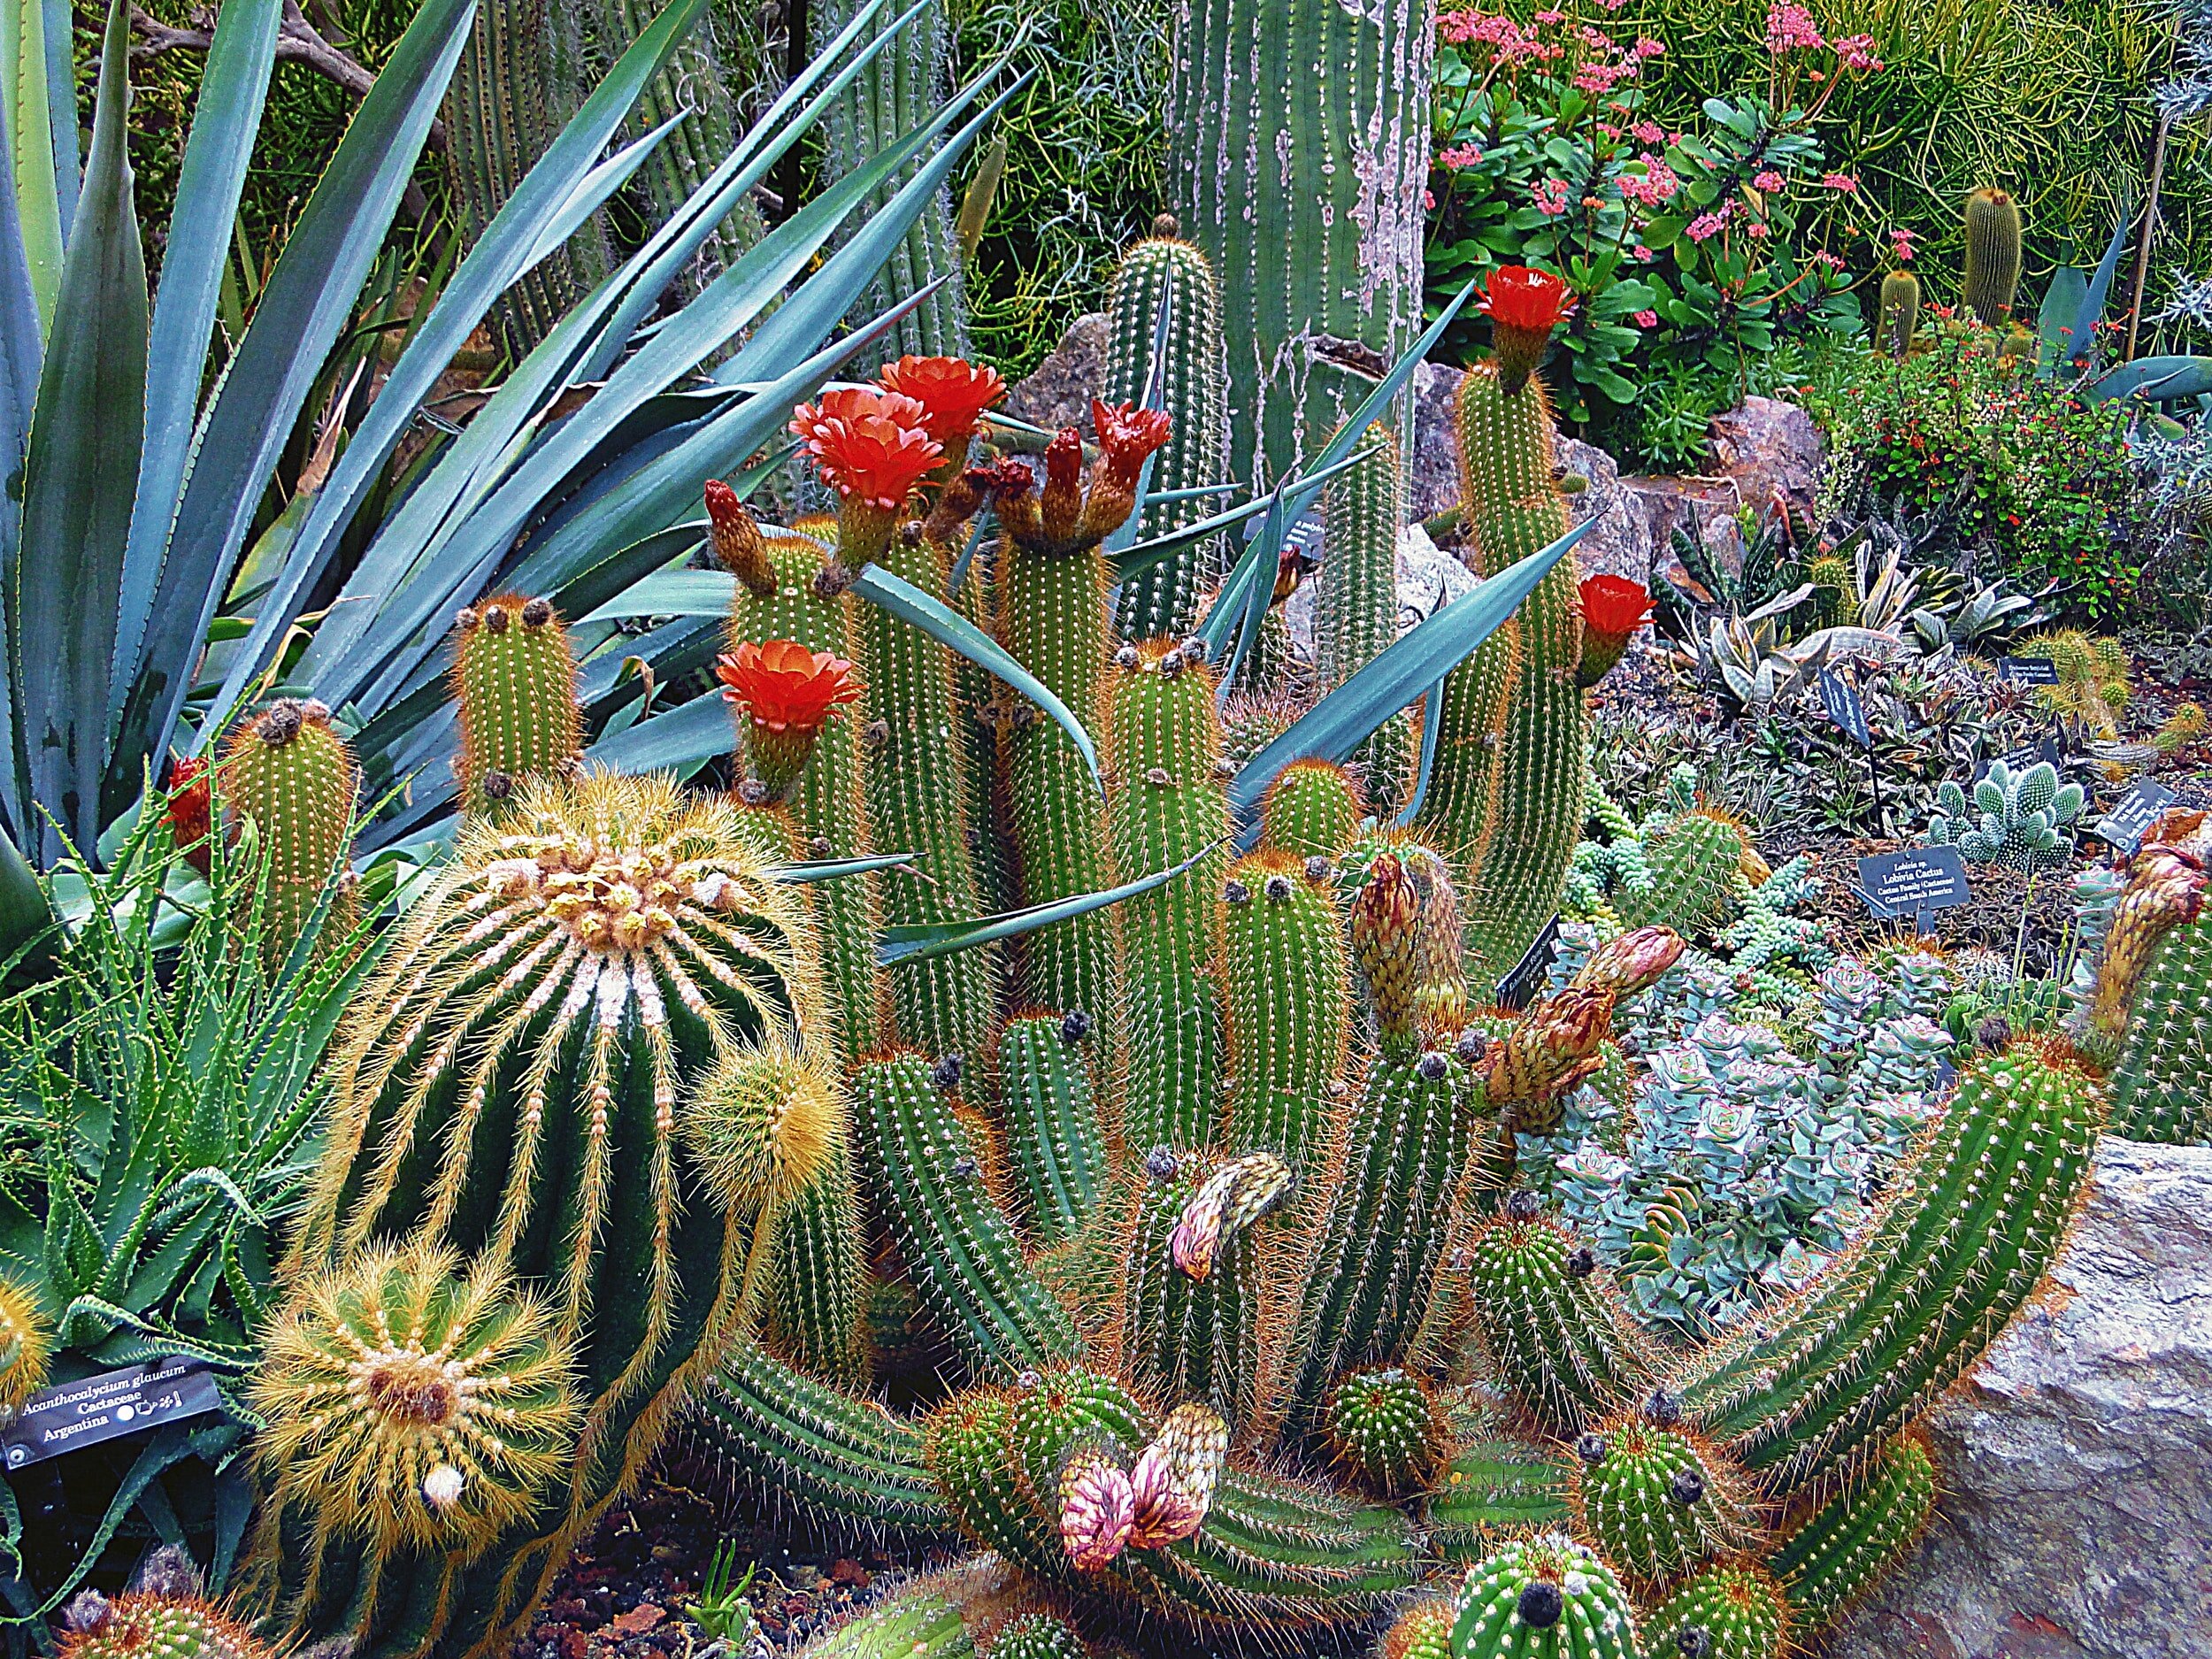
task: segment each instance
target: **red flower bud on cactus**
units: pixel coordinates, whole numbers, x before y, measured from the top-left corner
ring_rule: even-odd
[[[826,653],[815,653],[793,640],[771,640],[764,643],[741,642],[735,653],[720,656],[717,670],[726,700],[746,710],[751,772],[774,801],[787,797],[810,755],[822,729],[837,708],[857,700],[864,687],[852,677],[852,664]]]
[[[1505,265],[1492,273],[1479,309],[1493,320],[1495,359],[1502,383],[1508,392],[1518,392],[1540,365],[1555,328],[1573,310],[1573,296],[1565,282],[1553,273],[1521,265]]]
[[[1060,1532],[1070,1563],[1081,1572],[1102,1571],[1119,1555],[1129,1540],[1135,1521],[1135,1500],[1130,1477],[1100,1455],[1089,1454],[1071,1461],[1062,1473]]]
[[[1133,490],[1146,459],[1166,444],[1171,434],[1171,421],[1164,411],[1142,410],[1126,403],[1112,406],[1094,398],[1091,405],[1094,424],[1104,455],[1105,475],[1127,490]]]
[[[211,868],[211,784],[207,760],[192,757],[177,759],[172,762],[167,785],[169,795],[164,819],[188,864],[206,879]]]
[[[1685,949],[1685,941],[1670,928],[1653,925],[1627,933],[1600,946],[1574,978],[1573,986],[1606,991],[1619,998],[1636,995],[1657,981],[1679,958]]]
[[[963,457],[983,412],[1004,398],[1006,385],[995,370],[949,357],[921,357],[909,354],[884,368],[879,379],[887,390],[910,397],[924,406],[923,427],[949,455]]]
[[[703,488],[704,502],[710,520],[712,544],[718,562],[758,597],[770,597],[776,592],[777,578],[766,557],[764,541],[758,526],[731,486],[720,480],[708,479]]]
[[[1582,651],[1577,682],[1585,688],[1596,685],[1619,660],[1630,641],[1649,618],[1652,601],[1647,589],[1633,581],[1617,575],[1601,574],[1582,580],[1578,592],[1584,626]]]

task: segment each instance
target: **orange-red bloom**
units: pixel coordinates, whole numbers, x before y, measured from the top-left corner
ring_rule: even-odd
[[[720,656],[717,668],[726,699],[747,709],[754,724],[772,732],[818,733],[836,707],[856,701],[864,688],[852,676],[852,664],[831,654],[812,652],[795,641],[779,639],[759,643],[741,641],[735,653]]]
[[[884,388],[918,401],[924,408],[923,427],[950,453],[958,453],[975,431],[981,414],[1005,396],[1006,384],[995,370],[949,357],[921,357],[909,354],[886,367],[879,377]]]
[[[1628,579],[1610,574],[1601,574],[1584,580],[1578,587],[1578,602],[1584,623],[1583,649],[1578,680],[1585,688],[1595,685],[1619,660],[1631,640],[1650,618],[1651,598],[1646,588]]]
[[[1127,403],[1112,406],[1094,398],[1091,404],[1094,424],[1103,451],[1107,475],[1124,490],[1133,489],[1145,460],[1168,442],[1171,433],[1171,420],[1164,411],[1141,410]]]
[[[925,410],[914,398],[864,387],[826,393],[818,403],[799,405],[790,429],[803,440],[825,482],[847,499],[887,512],[897,511],[913,489],[943,457],[944,448],[924,429]]]
[[[1500,382],[1508,393],[1517,394],[1540,366],[1555,327],[1572,310],[1573,297],[1566,283],[1552,273],[1520,265],[1508,265],[1493,272],[1479,309],[1492,319],[1494,353]]]

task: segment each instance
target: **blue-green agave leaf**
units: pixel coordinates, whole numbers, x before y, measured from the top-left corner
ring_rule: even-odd
[[[841,858],[798,861],[777,867],[770,872],[770,879],[783,885],[803,885],[889,869],[910,862],[916,855],[904,852]]]
[[[1215,842],[1173,866],[1115,887],[1029,908],[966,921],[887,926],[877,949],[877,962],[885,966],[952,954],[1029,933],[1039,928],[1077,918],[1162,887],[1195,866],[1216,849]]]

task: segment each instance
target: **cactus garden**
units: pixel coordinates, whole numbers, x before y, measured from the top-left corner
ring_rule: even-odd
[[[1130,112],[1101,84],[1067,157],[1033,154],[1080,59],[1056,21],[924,1],[581,10],[442,0],[346,14],[259,0],[158,11],[13,6],[0,192],[0,1646],[22,1659],[1765,1659],[1900,1653],[2200,1654],[2212,1618],[2187,1522],[2108,1547],[2061,1573],[2004,1544],[2047,1502],[2187,1516],[2205,1459],[2117,1453],[1993,1502],[1985,1424],[2026,1412],[2017,1356],[2035,1343],[2161,1364],[2201,1310],[2177,1240],[2108,1221],[2145,1167],[2192,1213],[2212,1202],[2212,581],[2206,573],[2212,306],[2187,260],[2212,82],[2205,8],[2147,10],[2157,42],[2083,107],[2156,133],[2117,201],[2004,173],[2005,135],[1932,207],[1867,140],[1871,110],[1932,108],[1940,21],[1653,4],[1489,12],[1246,0],[1129,9],[1152,161],[1048,226],[1037,184]],[[1088,238],[1111,256],[1050,353],[1003,348]],[[2147,1252],[2167,1311],[2131,1325],[2078,1286]],[[2201,1386],[2129,1385],[2089,1438],[2203,1409]],[[2001,1639],[1919,1610],[2001,1597]]]

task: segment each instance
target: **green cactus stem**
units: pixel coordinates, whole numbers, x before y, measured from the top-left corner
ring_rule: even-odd
[[[808,1157],[830,1139],[817,1112],[794,1114],[769,1163],[772,1190],[735,1194],[683,1141],[706,1125],[677,1110],[716,1064],[826,1064],[812,932],[799,890],[774,882],[741,814],[719,803],[686,802],[667,780],[596,775],[528,785],[501,825],[466,828],[447,872],[415,906],[347,1028],[334,1066],[332,1123],[294,1248],[299,1275],[349,1260],[380,1239],[403,1237],[450,1247],[546,1300],[587,1402],[580,1441],[555,1485],[442,1600],[367,1562],[362,1593],[409,1626],[391,1642],[485,1652],[511,1638],[583,1529],[638,1476],[682,1400],[743,1320],[774,1227],[776,1193],[803,1183]],[[286,1554],[311,1579],[285,1616],[300,1635],[350,1616],[319,1555]],[[364,1651],[383,1653],[382,1625],[372,1619]]]
[[[1030,1270],[1012,1226],[987,1179],[987,1138],[956,1116],[948,1097],[959,1070],[941,1061],[935,1068],[910,1053],[872,1062],[858,1070],[853,1087],[864,1126],[873,1202],[927,1311],[979,1375],[1007,1376],[1072,1357],[1077,1339],[1067,1313]]]
[[[1198,1148],[1213,1140],[1224,1042],[1217,985],[1211,973],[1225,854],[1215,853],[1166,885],[1124,902],[1126,1069],[1121,1136],[1139,1156],[1156,1147]],[[1114,778],[1108,828],[1118,868],[1138,873],[1170,869],[1222,842],[1227,833],[1226,807],[1218,772],[1222,741],[1212,677],[1202,663],[1163,641],[1124,647],[1116,656],[1104,726]]]
[[[1395,641],[1398,634],[1397,549],[1402,480],[1395,437],[1387,426],[1377,422],[1369,427],[1358,442],[1368,459],[1328,486],[1324,503],[1326,541],[1314,613],[1315,675],[1319,691],[1332,691]],[[1363,781],[1364,796],[1385,817],[1402,804],[1410,787],[1417,733],[1409,717],[1401,713],[1385,723],[1354,754],[1353,764]]]
[[[2062,1244],[2101,1129],[2102,1110],[2088,1078],[2064,1045],[2018,1043],[1968,1071],[1931,1139],[1901,1172],[1878,1222],[1799,1302],[1698,1356],[1678,1384],[1685,1415],[1728,1448],[1774,1498],[1847,1481],[1976,1360],[2034,1289]]]
[[[462,610],[457,619],[457,643],[449,681],[461,730],[455,765],[465,815],[500,808],[528,779],[565,773],[576,764],[581,754],[581,724],[576,699],[576,670],[565,628],[550,601],[505,593]]]
[[[195,1595],[128,1592],[111,1599],[95,1590],[87,1590],[71,1601],[55,1647],[61,1659],[274,1659],[271,1649],[246,1628]]]
[[[2023,221],[2017,203],[2004,190],[1983,187],[1968,195],[1964,209],[1965,259],[1962,288],[1963,303],[1985,326],[2002,329],[2010,320],[2023,260]]]
[[[1424,819],[1461,866],[1469,897],[1467,949],[1474,978],[1493,981],[1517,963],[1556,909],[1585,808],[1584,694],[1575,681],[1582,632],[1572,561],[1563,559],[1548,572],[1504,630],[1448,680],[1438,759]],[[1492,575],[1556,541],[1569,527],[1568,510],[1554,481],[1555,441],[1550,407],[1540,379],[1508,392],[1494,367],[1479,365],[1461,382],[1457,412],[1465,517],[1479,574]],[[1495,683],[1505,679],[1502,723],[1496,725]],[[1491,790],[1492,811],[1479,820],[1473,813]]]
[[[1091,1035],[1091,1021],[1085,1014],[1019,1016],[1008,1023],[1000,1038],[1000,1068],[1007,1143],[1019,1179],[1033,1236],[1042,1245],[1065,1242],[1080,1235],[1090,1222],[1107,1180],[1107,1150],[1093,1102],[1084,1046]]]
[[[1937,1493],[1936,1464],[1922,1439],[1909,1433],[1886,1444],[1861,1481],[1841,1492],[1784,1535],[1768,1563],[1791,1603],[1793,1628],[1801,1638],[1814,1635],[1856,1603],[1911,1549],[1932,1516]]]
[[[1262,806],[1263,847],[1300,857],[1339,858],[1351,846],[1367,813],[1357,783],[1345,766],[1308,758],[1288,764],[1269,787]]]
[[[1636,1628],[1628,1598],[1610,1569],[1591,1548],[1553,1532],[1508,1543],[1487,1559],[1470,1569],[1456,1597],[1451,1649],[1454,1659],[1637,1659]]]
[[[1169,303],[1169,332],[1162,355],[1160,406],[1171,419],[1173,434],[1154,461],[1149,489],[1155,494],[1222,484],[1229,479],[1227,386],[1220,296],[1211,266],[1199,249],[1179,239],[1176,220],[1165,215],[1154,223],[1155,235],[1131,247],[1116,273],[1109,291],[1108,403],[1141,403],[1153,375],[1154,344],[1163,301]],[[1176,553],[1123,585],[1118,600],[1118,631],[1131,641],[1179,638],[1193,626],[1202,595],[1223,570],[1222,540],[1217,535]],[[1148,539],[1202,519],[1217,508],[1204,497],[1148,505],[1140,518],[1137,538]]]
[[[957,719],[949,653],[917,628],[872,604],[858,608],[855,633],[864,687],[860,737],[865,817],[879,848],[914,853],[915,874],[894,872],[881,887],[883,918],[889,925],[918,925],[972,919],[979,912],[967,811],[967,757],[955,733]],[[973,949],[899,964],[887,972],[897,1036],[933,1055],[983,1057],[993,1025],[992,956],[988,949]],[[895,536],[878,561],[886,570],[942,599],[947,574],[945,551],[935,544]]]
[[[2131,1139],[2185,1144],[2212,1138],[2212,1082],[2208,1082],[2208,1031],[2212,1029],[2212,928],[2202,918],[2206,879],[2199,853],[2156,844],[2137,855],[2099,955],[2093,994],[2082,1018],[2084,1048],[2110,1060],[2111,1128]]]
[[[263,861],[263,918],[260,941],[264,961],[273,970],[282,964],[331,893],[324,929],[326,938],[351,926],[354,907],[350,879],[342,864],[351,838],[360,772],[349,748],[332,727],[329,710],[319,701],[280,698],[233,734],[225,747],[218,772],[233,835],[250,822],[257,838]]]
[[[1449,1461],[1429,1495],[1427,1519],[1431,1546],[1448,1562],[1473,1563],[1489,1555],[1504,1536],[1566,1527],[1570,1518],[1563,1468],[1554,1450],[1521,1440],[1478,1431],[1460,1437],[1451,1450]]]
[[[1291,1187],[1289,1168],[1272,1154],[1260,1153],[1212,1161],[1158,1148],[1148,1154],[1123,1262],[1122,1348],[1133,1379],[1163,1398],[1203,1400],[1234,1425],[1249,1424],[1256,1409],[1262,1363],[1263,1315],[1268,1293],[1265,1221],[1280,1205]]]
[[[818,1170],[778,1211],[771,1249],[764,1327],[780,1351],[824,1377],[855,1386],[865,1384],[871,1371],[863,1327],[869,1283],[856,1164],[849,1130],[841,1117]]]
[[[853,652],[854,601],[848,594],[826,595],[816,586],[831,557],[828,547],[809,535],[755,534],[746,573],[736,572],[727,553],[723,563],[738,573],[726,633],[728,650],[745,641],[790,639],[813,651],[849,657]],[[813,885],[812,895],[837,1048],[845,1064],[852,1064],[878,1048],[889,1024],[886,980],[873,956],[883,918],[879,877],[871,872]],[[800,856],[810,858],[860,857],[878,850],[863,798],[860,720],[847,714],[826,722],[786,805],[799,838]],[[710,482],[707,499],[719,551],[728,521],[733,541],[743,510],[727,487]]]
[[[1450,1602],[1434,1599],[1419,1602],[1402,1614],[1385,1635],[1378,1650],[1379,1659],[1451,1659],[1450,1637],[1454,1617]]]
[[[1570,1489],[1581,1534],[1592,1540],[1610,1562],[1646,1585],[1671,1580],[1701,1562],[1742,1550],[1753,1535],[1753,1516],[1724,1456],[1690,1434],[1637,1410],[1585,1432],[1573,1443]]]
[[[1918,326],[1922,301],[1920,283],[1912,273],[1901,269],[1886,273],[1879,290],[1877,348],[1901,361],[1910,352]]]
[[[1342,930],[1325,863],[1316,872],[1296,855],[1263,850],[1232,864],[1224,885],[1224,1001],[1233,1084],[1228,1108],[1228,1144],[1233,1151],[1271,1150],[1298,1169],[1324,1151],[1323,1133],[1333,1089],[1340,1089],[1349,1034],[1349,1009]]]
[[[1386,1497],[1400,1496],[1426,1484],[1433,1475],[1440,1438],[1438,1407],[1424,1380],[1412,1371],[1394,1366],[1351,1371],[1341,1379],[1327,1404],[1325,1415],[1325,1436],[1334,1464],[1367,1489]]]
[[[1686,936],[1706,936],[1737,909],[1737,879],[1749,841],[1741,825],[1721,812],[1698,807],[1679,814],[1647,843],[1646,856],[1652,879],[1647,887],[1624,888],[1612,897],[1615,913],[1627,929],[1663,925]]]
[[[1620,1409],[1647,1384],[1652,1365],[1605,1281],[1590,1248],[1517,1194],[1506,1214],[1489,1222],[1470,1246],[1468,1281],[1479,1333],[1495,1363],[1502,1390],[1536,1425],[1555,1434],[1571,1435]]]
[[[1788,1603],[1771,1578],[1756,1566],[1731,1563],[1707,1568],[1685,1582],[1649,1614],[1643,1629],[1645,1659],[1778,1659],[1786,1651],[1790,1621]]]
[[[951,1533],[955,1525],[925,1462],[921,1430],[870,1402],[815,1380],[748,1340],[738,1341],[703,1389],[688,1426],[688,1443],[719,1463],[741,1484],[775,1502],[787,1503],[818,1520],[914,1539]]]
[[[1032,1613],[1018,1615],[998,1627],[981,1651],[984,1659],[1088,1659],[1093,1651],[1065,1621],[1049,1614]]]

